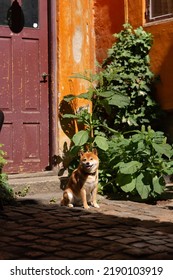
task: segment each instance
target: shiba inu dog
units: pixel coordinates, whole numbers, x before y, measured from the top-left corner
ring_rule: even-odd
[[[94,207],[99,208],[99,205],[98,205],[96,200],[98,187],[98,174],[99,160],[97,154],[97,150],[95,149],[94,148],[92,152],[88,151],[84,153],[85,152],[80,152],[80,160],[78,168],[73,171],[71,176],[70,177],[66,187],[64,191],[62,200],[61,201],[61,205],[72,207],[75,205],[80,205],[82,204],[85,209],[89,209],[90,208],[88,204],[88,202],[92,202],[91,203]]]

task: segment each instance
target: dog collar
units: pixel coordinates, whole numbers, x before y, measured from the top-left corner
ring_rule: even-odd
[[[84,171],[85,174],[88,175],[95,176],[96,175],[96,171],[92,173]]]

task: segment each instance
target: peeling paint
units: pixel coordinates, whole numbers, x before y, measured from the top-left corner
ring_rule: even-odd
[[[82,15],[82,7],[81,0],[77,0],[76,6],[77,4],[76,14],[81,15]]]
[[[89,31],[88,22],[86,25],[86,42],[89,46]]]
[[[82,54],[83,37],[82,31],[80,26],[76,27],[75,33],[74,33],[72,42],[73,54],[74,61],[77,63],[80,63],[81,62]]]

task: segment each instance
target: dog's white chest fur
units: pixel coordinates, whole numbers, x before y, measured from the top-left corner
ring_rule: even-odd
[[[92,192],[97,185],[98,183],[98,178],[97,174],[95,175],[88,175],[88,176],[84,184],[84,186],[83,186],[86,191],[87,194],[93,193]]]

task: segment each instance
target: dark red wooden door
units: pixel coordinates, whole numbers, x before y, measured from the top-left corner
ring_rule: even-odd
[[[49,145],[48,141],[49,137],[48,104],[48,85],[47,78],[43,79],[41,74],[48,71],[48,37],[47,14],[47,0],[24,0],[16,1],[0,0],[0,94],[0,109],[2,109],[5,115],[5,122],[0,135],[0,143],[4,144],[4,149],[7,153],[8,164],[5,168],[6,172],[13,173],[32,172],[43,171],[48,164],[49,152]]]

